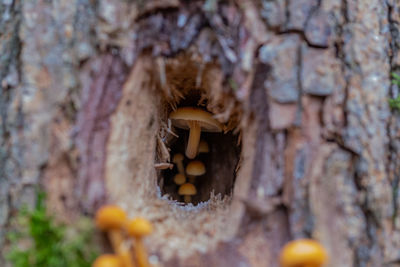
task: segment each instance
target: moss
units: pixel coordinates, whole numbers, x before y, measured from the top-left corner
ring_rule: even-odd
[[[229,84],[234,91],[238,91],[239,89],[239,87],[237,83],[232,79],[228,79]]]
[[[17,217],[15,222],[18,230],[12,232],[7,236],[11,244],[11,248],[6,257],[12,263],[14,267],[32,267],[41,266],[62,267],[66,266],[75,267],[89,267],[98,254],[99,248],[95,245],[94,234],[94,227],[92,221],[87,218],[80,218],[71,228],[64,225],[55,223],[54,218],[47,214],[46,207],[44,203],[45,197],[44,193],[39,193],[35,207],[33,210],[22,209]]]
[[[400,95],[395,98],[389,99],[389,104],[392,109],[395,109],[400,110]],[[397,73],[392,73],[392,83],[398,85],[396,86],[400,87],[400,75],[396,74]]]

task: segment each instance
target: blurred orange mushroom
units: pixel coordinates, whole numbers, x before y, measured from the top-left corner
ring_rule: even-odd
[[[129,250],[123,246],[123,239],[122,230],[125,226],[127,222],[127,216],[124,210],[114,205],[107,205],[102,207],[97,211],[96,216],[96,224],[100,230],[107,231],[109,239],[114,250],[120,257],[126,267],[132,267],[133,265],[131,256]]]
[[[284,247],[281,252],[280,259],[280,263],[281,267],[320,267],[327,262],[327,253],[323,246],[318,242],[314,240],[310,239],[300,239],[288,243]]]
[[[106,254],[99,256],[94,262],[92,266],[93,267],[124,267],[122,263],[122,262],[118,256],[110,254]]]
[[[151,266],[148,261],[148,258],[146,250],[143,243],[143,237],[152,233],[153,231],[153,227],[149,221],[145,219],[140,217],[136,217],[129,222],[127,226],[127,231],[130,236],[134,237],[134,248],[137,262],[139,267],[147,267]]]

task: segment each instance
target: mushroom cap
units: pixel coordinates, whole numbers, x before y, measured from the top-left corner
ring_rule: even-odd
[[[204,140],[201,140],[199,144],[198,151],[200,153],[208,153],[209,151],[209,147],[208,143]]]
[[[140,237],[151,234],[153,231],[153,227],[151,223],[148,220],[141,217],[136,217],[129,222],[127,226],[127,231],[129,235],[137,237]]]
[[[118,229],[122,228],[125,224],[127,220],[127,216],[124,210],[123,210],[119,207],[115,205],[107,205],[102,207],[97,211],[96,216],[96,223],[97,225],[101,230]]]
[[[214,119],[212,114],[202,109],[193,107],[181,107],[171,113],[169,117],[171,120],[173,125],[179,128],[185,129],[189,129],[189,121],[197,121],[200,125],[201,131],[206,132],[222,132],[223,128],[222,124],[215,119]]]
[[[174,176],[174,181],[177,185],[181,185],[185,183],[186,182],[186,178],[183,174],[179,173]]]
[[[179,162],[183,160],[184,160],[184,158],[183,154],[179,153],[178,153],[173,156],[173,160],[171,160],[175,163]]]
[[[327,260],[327,253],[320,243],[314,240],[308,239],[300,239],[288,243],[284,247],[281,252],[280,259],[281,267],[311,266],[322,266]]]
[[[119,257],[115,255],[109,254],[106,254],[99,256],[94,262],[92,266],[95,267],[122,267],[122,263]]]
[[[178,194],[181,195],[196,195],[197,193],[196,187],[193,184],[189,183],[185,183],[179,187]]]
[[[186,167],[186,172],[188,175],[199,176],[204,175],[206,171],[205,166],[202,162],[198,160],[194,160],[194,161],[189,162],[187,166]]]

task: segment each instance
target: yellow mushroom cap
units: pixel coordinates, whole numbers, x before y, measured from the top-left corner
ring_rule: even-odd
[[[282,267],[286,267],[309,266],[318,267],[323,265],[327,260],[327,253],[325,249],[317,241],[309,239],[300,239],[288,243],[284,247],[281,252],[280,259],[280,263]]]
[[[110,254],[105,254],[98,257],[93,264],[92,267],[123,267],[120,259],[118,256]]]
[[[174,180],[175,184],[180,185],[184,184],[186,181],[186,177],[182,174],[179,173],[174,176]]]
[[[101,230],[118,229],[123,227],[127,220],[127,216],[124,210],[123,210],[119,207],[115,205],[107,205],[102,207],[97,211],[96,216],[96,223],[97,225]]]
[[[209,146],[207,142],[203,140],[201,140],[199,144],[198,151],[198,153],[208,153],[209,151]]]
[[[179,187],[178,194],[181,195],[193,195],[197,194],[197,192],[196,188],[193,184],[189,183],[185,183]]]
[[[174,155],[173,158],[173,162],[176,163],[181,161],[185,159],[184,158],[183,154],[179,153],[178,153]]]
[[[205,174],[206,170],[204,164],[200,161],[197,160],[189,162],[187,166],[186,167],[186,173],[189,175],[197,176],[201,176],[201,175]]]
[[[223,128],[222,124],[215,119],[214,119],[212,114],[206,111],[199,108],[191,107],[181,107],[171,113],[169,118],[171,119],[173,125],[179,128],[185,129],[189,129],[188,121],[197,121],[200,125],[201,131],[206,132],[221,132]]]
[[[137,217],[133,219],[128,223],[127,230],[128,234],[132,236],[139,237],[151,234],[153,230],[153,227],[151,223],[147,220],[141,217]]]

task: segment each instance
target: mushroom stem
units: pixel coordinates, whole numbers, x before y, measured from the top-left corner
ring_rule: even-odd
[[[184,175],[185,173],[185,169],[182,161],[179,161],[175,164],[177,164],[178,172]]]
[[[184,195],[184,202],[186,203],[190,203],[191,201],[191,196],[189,195]]]
[[[112,246],[115,252],[120,258],[123,263],[123,266],[130,267],[134,267],[133,263],[132,262],[132,258],[128,249],[125,248],[122,243],[123,243],[123,238],[121,233],[120,230],[111,230],[108,232],[108,236]]]
[[[189,136],[189,138],[185,154],[188,158],[192,159],[196,157],[199,143],[200,141],[201,129],[200,124],[196,121],[190,121],[189,124],[190,131]]]
[[[151,266],[148,261],[148,258],[146,250],[143,244],[142,239],[141,237],[136,237],[135,240],[135,253],[137,262],[139,267],[149,267]]]
[[[132,256],[129,250],[127,249],[123,249],[123,251],[118,254],[123,264],[123,266],[130,267],[135,267],[132,260]]]
[[[123,239],[122,235],[120,231],[121,230],[109,230],[108,232],[108,236],[112,246],[115,252],[119,252]]]

